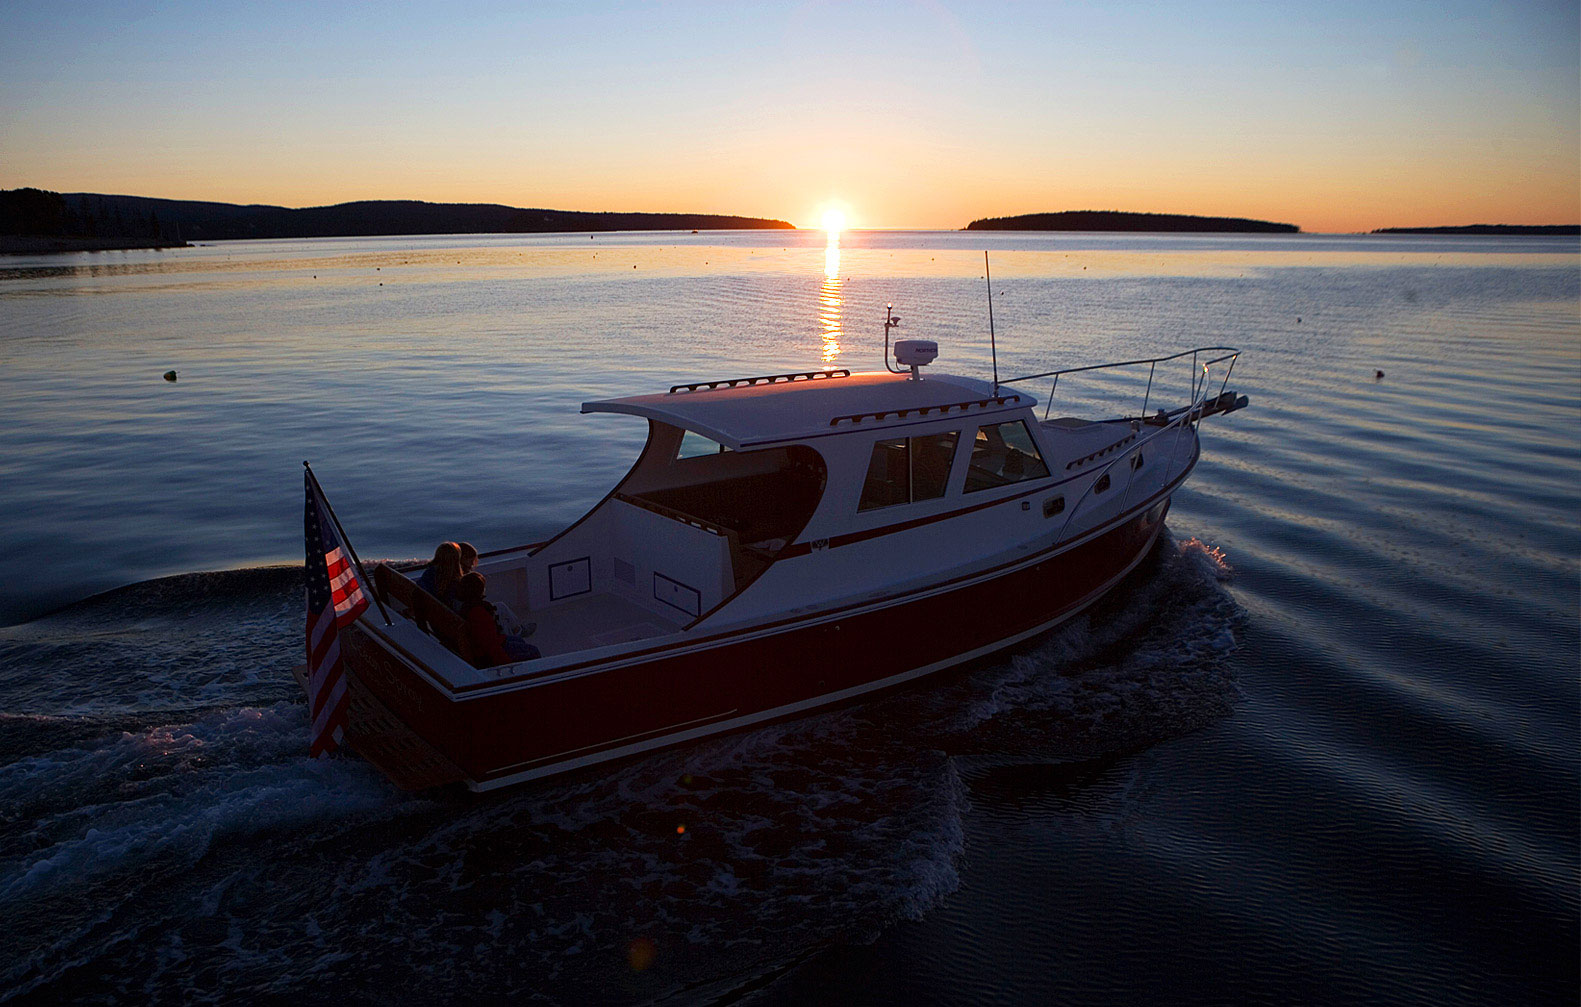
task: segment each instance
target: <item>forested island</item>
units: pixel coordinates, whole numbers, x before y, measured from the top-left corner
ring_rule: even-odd
[[[1474,225],[1407,228],[1386,228],[1373,230],[1372,234],[1480,235],[1574,236],[1581,236],[1581,225],[1499,225],[1478,224]]]
[[[1238,218],[1168,214],[1086,210],[1028,214],[1007,217],[987,218],[972,221],[964,230],[1159,232],[1276,233],[1299,233],[1300,228],[1295,225]]]
[[[791,229],[794,225],[782,220],[717,214],[592,212],[513,207],[496,204],[433,203],[420,201],[364,201],[298,209],[269,205],[246,205],[87,193],[61,193],[25,188],[0,191],[0,247],[15,250],[53,250],[46,238],[66,243],[64,248],[156,247],[200,240],[491,233],[594,232],[648,230]],[[37,247],[17,248],[23,237]]]

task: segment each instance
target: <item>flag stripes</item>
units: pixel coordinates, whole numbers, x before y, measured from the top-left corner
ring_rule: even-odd
[[[305,474],[305,558],[307,678],[312,723],[310,753],[315,757],[335,751],[343,741],[349,699],[339,640],[339,631],[354,622],[369,606],[355,569],[327,516],[311,474]]]

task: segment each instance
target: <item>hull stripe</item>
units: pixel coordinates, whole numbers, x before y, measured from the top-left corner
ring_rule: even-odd
[[[537,767],[513,771],[516,767],[503,767],[467,783],[471,790],[485,791],[637,754],[658,748],[798,714],[899,685],[998,651],[1045,632],[1078,615],[1109,591],[1146,558],[1162,527],[1161,521],[1134,559],[1080,603],[1042,624],[952,657],[886,678],[722,722],[716,722],[643,741],[621,744],[626,738],[613,741],[593,752],[578,755],[581,750],[568,751],[534,761],[558,760]]]

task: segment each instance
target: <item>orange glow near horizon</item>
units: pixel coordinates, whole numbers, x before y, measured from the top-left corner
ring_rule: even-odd
[[[298,19],[263,5],[151,5],[134,18],[59,19],[44,5],[18,5],[0,40],[0,186],[307,208],[368,199],[490,204],[575,211],[710,213],[783,219],[807,229],[962,229],[975,219],[1083,209],[1237,217],[1293,224],[1308,232],[1363,232],[1383,227],[1581,223],[1581,58],[1573,3],[1422,6],[1142,4],[945,5],[928,0],[901,17],[884,8],[847,4],[836,32],[818,5],[740,5],[725,19],[710,5],[494,5],[491,16],[459,19],[427,4],[391,8],[374,34],[360,8],[331,1],[305,45]],[[179,62],[145,58],[169,50],[187,54]],[[392,44],[412,59],[389,61]],[[883,35],[882,60],[869,41]]]

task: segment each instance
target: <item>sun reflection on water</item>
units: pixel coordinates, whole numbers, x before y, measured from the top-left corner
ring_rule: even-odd
[[[842,280],[840,276],[840,254],[839,231],[830,229],[825,252],[825,274],[819,295],[819,318],[822,329],[822,358],[825,364],[833,363],[842,353]]]

